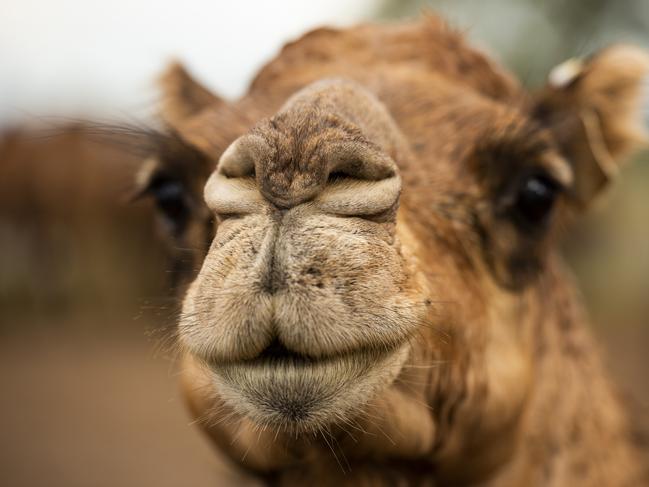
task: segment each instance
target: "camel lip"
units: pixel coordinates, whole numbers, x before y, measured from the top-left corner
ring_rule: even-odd
[[[249,374],[249,377],[264,378],[273,382],[279,377],[286,375],[301,378],[300,380],[308,380],[319,374],[328,373],[334,370],[343,370],[350,367],[360,376],[364,375],[378,363],[399,352],[406,345],[402,343],[389,347],[385,346],[381,348],[370,347],[354,349],[319,357],[305,355],[300,353],[294,352],[282,346],[269,346],[254,358],[234,361],[212,361],[208,363],[209,368],[219,376],[229,376],[233,374]]]
[[[292,351],[285,347],[268,347],[255,357],[245,359],[225,361],[219,360],[208,360],[207,363],[212,369],[216,371],[224,369],[241,368],[251,369],[280,369],[288,367],[300,369],[307,369],[311,367],[320,367],[355,359],[353,358],[370,355],[379,355],[379,352],[373,352],[363,349],[351,350],[323,356],[314,356]]]
[[[379,387],[392,381],[398,373],[409,352],[408,343],[392,348],[357,349],[348,353],[317,359],[305,358],[293,353],[288,353],[282,348],[272,348],[254,359],[210,366],[213,377],[224,401],[232,406],[238,414],[247,416],[260,425],[295,431],[309,431],[325,424],[329,424],[341,416],[354,415],[372,396]]]
[[[289,365],[300,366],[305,366],[326,363],[338,357],[354,354],[354,352],[345,352],[324,356],[320,356],[310,355],[292,350],[287,347],[277,339],[275,339],[255,356],[245,358],[229,359],[220,359],[209,357],[203,359],[211,368],[217,370],[222,368],[241,367],[250,367],[263,366],[268,367]]]
[[[318,356],[294,351],[285,346],[278,340],[275,340],[255,357],[228,363],[213,363],[212,367],[229,366],[256,367],[270,369],[279,369],[286,367],[303,368],[327,366],[343,363],[356,359],[367,360],[371,361],[392,353],[403,344],[397,343],[392,346],[374,347],[361,347]]]
[[[239,367],[253,368],[257,367],[272,368],[278,368],[289,366],[301,368],[305,368],[345,362],[357,358],[380,357],[392,353],[403,345],[403,341],[392,344],[383,344],[379,347],[375,346],[363,346],[355,348],[342,350],[324,355],[310,354],[293,350],[284,344],[279,338],[275,338],[260,352],[252,357],[227,360],[203,357],[203,359],[212,369],[216,370],[224,368]]]

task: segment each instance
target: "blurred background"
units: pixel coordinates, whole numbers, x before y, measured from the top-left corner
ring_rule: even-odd
[[[146,0],[0,0],[0,392],[0,484],[10,486],[215,486],[221,469],[206,442],[190,425],[177,389],[173,357],[160,345],[176,311],[167,289],[168,267],[164,251],[157,241],[148,203],[128,204],[129,187],[139,158],[116,147],[97,149],[74,120],[92,119],[148,122],[155,112],[155,77],[170,59],[181,59],[203,83],[226,97],[241,96],[255,71],[287,41],[314,27],[326,24],[344,26],[367,20],[384,21],[415,16],[424,8],[439,12],[465,31],[472,41],[493,53],[531,89],[540,85],[551,68],[568,57],[587,54],[615,40],[649,46],[649,3],[645,0],[481,0],[363,0],[352,2],[341,0],[241,2]],[[576,274],[613,374],[644,416],[649,416],[649,224],[649,155],[647,151],[630,164],[602,207],[585,218],[565,242],[565,253]],[[65,126],[57,137],[35,136],[34,126]]]

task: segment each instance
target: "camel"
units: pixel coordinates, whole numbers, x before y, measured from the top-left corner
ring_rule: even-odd
[[[633,438],[633,424],[606,372],[572,280],[557,250],[559,240],[610,184],[624,161],[647,141],[649,54],[630,45],[613,45],[583,60],[572,59],[553,69],[544,88],[528,92],[517,79],[435,15],[425,15],[417,20],[391,24],[317,29],[290,43],[258,72],[244,97],[230,102],[209,91],[176,62],[162,75],[163,148],[143,164],[136,180],[139,192],[156,200],[175,255],[180,304],[177,337],[182,354],[182,387],[191,413],[221,455],[242,471],[268,485],[377,486],[649,486],[644,454]]]

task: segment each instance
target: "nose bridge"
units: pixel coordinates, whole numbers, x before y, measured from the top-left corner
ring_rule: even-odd
[[[264,198],[280,209],[288,209],[312,199],[324,190],[328,176],[326,164],[314,155],[306,156],[297,152],[293,154],[274,154],[275,157],[260,159],[255,162],[255,172],[258,185]]]

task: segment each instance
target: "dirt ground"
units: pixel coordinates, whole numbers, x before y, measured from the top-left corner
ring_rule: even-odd
[[[156,340],[146,336],[138,322],[130,329],[121,324],[115,328],[93,326],[85,330],[80,323],[55,323],[31,324],[28,330],[3,336],[0,342],[0,430],[3,436],[0,451],[0,484],[9,487],[76,487],[155,486],[159,487],[239,485],[236,478],[218,461],[207,442],[190,423],[179,394],[173,360],[158,351]]]

